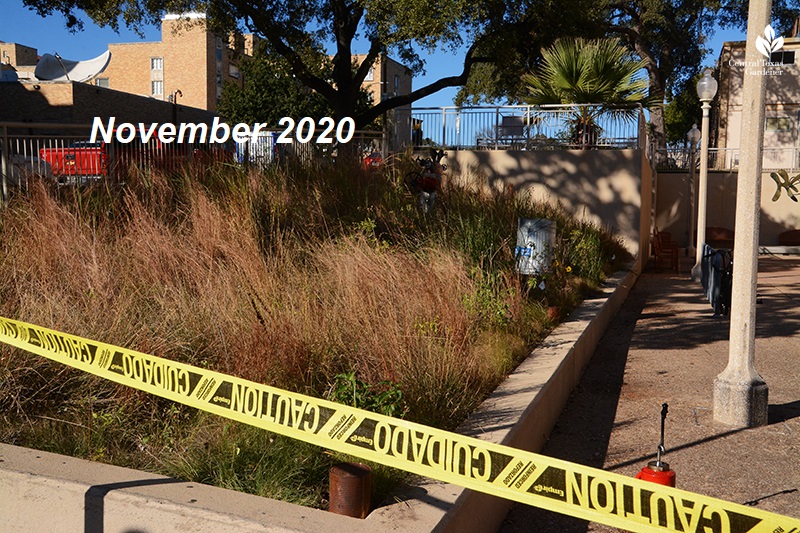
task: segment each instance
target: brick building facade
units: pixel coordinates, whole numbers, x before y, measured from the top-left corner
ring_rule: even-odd
[[[376,104],[385,99],[400,95],[412,93],[412,76],[408,68],[396,61],[384,55],[379,55],[363,83],[363,87],[372,95],[372,101]],[[390,149],[398,149],[411,141],[411,105],[405,105],[387,112],[383,118]],[[366,55],[355,55],[355,62],[358,66],[364,61]]]
[[[169,14],[162,18],[161,41],[109,44],[111,59],[105,70],[86,84],[58,84],[37,81],[32,75],[38,60],[37,49],[14,43],[0,43],[1,61],[15,68],[22,83],[0,88],[1,93],[17,105],[0,110],[0,120],[87,123],[95,116],[117,115],[120,120],[130,112],[131,121],[151,120],[143,117],[153,115],[153,121],[168,121],[178,111],[192,108],[214,113],[226,81],[242,85],[246,83],[239,68],[240,61],[253,56],[260,39],[253,35],[220,36],[208,29],[204,13],[188,13],[179,15]],[[376,104],[389,97],[410,93],[412,89],[412,74],[404,65],[381,54],[376,60],[364,84],[365,89],[371,93]],[[410,140],[410,105],[386,113],[383,118],[391,147],[399,147]],[[97,109],[97,113],[87,113],[79,107],[81,99],[89,103],[87,109]],[[366,55],[355,55],[354,60],[358,64],[365,59]]]
[[[3,63],[22,68],[29,67],[32,72],[38,61],[38,56],[37,49],[16,43],[7,43],[0,40],[0,63]]]
[[[105,71],[94,80],[95,85],[167,101],[176,98],[178,103],[215,112],[225,82],[243,83],[237,61],[251,55],[256,39],[249,35],[230,40],[208,30],[204,14],[190,13],[179,15],[166,15],[162,20],[162,41],[156,42],[109,44],[112,59]]]

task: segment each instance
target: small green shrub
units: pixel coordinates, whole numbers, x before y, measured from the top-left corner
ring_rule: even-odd
[[[367,410],[392,417],[402,418],[406,411],[404,404],[402,391],[400,387],[388,380],[383,380],[373,385],[357,378],[354,369],[345,373],[337,374],[326,395],[327,399],[350,406]]]

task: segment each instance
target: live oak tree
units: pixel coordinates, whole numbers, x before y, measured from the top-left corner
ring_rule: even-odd
[[[687,145],[687,133],[691,128],[693,124],[700,124],[702,119],[701,103],[697,94],[696,85],[701,76],[699,73],[694,76],[687,78],[678,86],[667,90],[666,103],[663,109],[666,140],[667,145]],[[714,73],[715,78],[719,75]]]
[[[332,115],[333,111],[328,101],[318,93],[314,92],[292,75],[287,60],[273,51],[268,43],[260,43],[253,57],[243,59],[240,63],[240,70],[245,81],[243,85],[231,82],[225,83],[217,109],[220,115],[231,122],[242,123],[264,122],[271,127],[279,127],[278,121],[283,117],[310,117],[317,119]],[[356,104],[356,112],[362,112],[372,105],[372,95],[363,89]],[[317,76],[330,78],[331,64],[327,61],[317,66]]]
[[[536,3],[535,9],[510,32],[503,32],[482,43],[481,55],[491,57],[491,61],[481,63],[474,66],[465,85],[460,89],[456,97],[456,105],[507,102],[513,104],[522,102],[527,92],[527,86],[523,78],[524,74],[534,71],[542,60],[542,51],[560,38],[574,37],[597,38],[604,36],[603,4],[594,0],[577,0],[570,2],[555,0],[543,0]]]
[[[691,90],[687,82],[699,71],[702,60],[709,51],[705,45],[717,25],[746,29],[748,1],[740,0],[608,0],[608,32],[618,36],[645,61],[650,84],[651,98],[661,103],[669,93],[678,94],[685,90]],[[800,3],[796,0],[773,0],[773,25],[787,31],[793,21],[799,14]],[[663,106],[653,106],[650,111],[651,133],[657,147],[664,148],[668,139]]]
[[[718,10],[717,0],[612,0],[609,4],[608,28],[611,33],[619,36],[644,62],[648,77],[651,97],[655,102],[663,102],[668,89],[675,87],[696,71],[706,53],[706,38],[713,30]],[[666,147],[666,132],[662,106],[655,106],[650,109],[651,137],[658,148]]]
[[[687,105],[692,105],[691,96],[685,91],[692,91],[691,78],[699,72],[701,63],[708,53],[708,41],[717,26],[746,29],[748,2],[743,0],[606,0],[595,4],[590,21],[584,23],[585,28],[584,37],[612,36],[621,40],[644,61],[649,81],[650,101],[659,104],[683,93],[681,100]],[[469,82],[459,95],[460,102],[505,99],[513,103],[524,97],[525,86],[504,80],[497,66],[493,64],[475,69]],[[668,140],[675,140],[677,129],[681,129],[693,114],[677,108],[682,103],[677,101],[670,111],[657,104],[650,108],[651,133],[654,143],[663,148]],[[800,2],[796,0],[773,0],[772,25],[782,33],[787,33],[800,13]],[[518,72],[532,71],[542,58],[536,51],[511,48],[510,61],[516,62]],[[670,113],[671,131],[667,131],[664,112]],[[504,72],[513,71],[513,65]]]
[[[210,27],[221,32],[236,29],[256,33],[268,41],[271,49],[285,59],[292,76],[327,101],[335,117],[352,116],[358,128],[362,128],[387,111],[413,102],[447,87],[463,86],[475,66],[496,61],[509,51],[501,48],[506,43],[562,27],[571,14],[580,14],[581,4],[588,4],[587,0],[393,0],[22,0],[25,4],[44,16],[58,11],[64,15],[69,27],[80,30],[82,11],[98,24],[116,28],[123,23],[135,29],[147,23],[157,23],[164,12],[202,11],[206,13]],[[419,50],[456,50],[466,48],[460,74],[442,77],[410,93],[387,98],[365,110],[357,110],[362,84],[374,62],[382,54],[390,54],[396,57],[415,74],[424,69]],[[329,77],[320,75],[318,66],[328,60],[332,63]],[[355,61],[356,44],[366,50],[366,57],[359,65]]]

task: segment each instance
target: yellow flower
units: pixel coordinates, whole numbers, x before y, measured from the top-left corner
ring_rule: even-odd
[[[571,266],[567,266],[566,269],[565,269],[567,273],[570,273],[572,270]]]

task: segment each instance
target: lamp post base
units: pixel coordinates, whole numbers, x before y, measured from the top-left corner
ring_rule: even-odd
[[[730,381],[720,375],[714,380],[713,401],[713,416],[715,421],[727,425],[739,428],[756,427],[768,424],[768,385],[760,379],[749,379]]]

